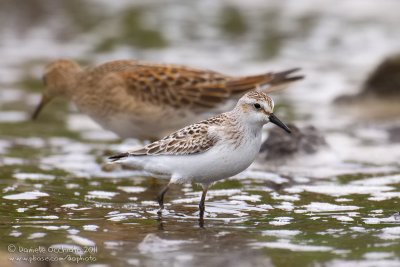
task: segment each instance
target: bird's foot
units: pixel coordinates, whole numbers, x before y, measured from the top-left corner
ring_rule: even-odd
[[[165,208],[162,207],[161,209],[161,206],[157,212],[158,215],[162,215],[163,209]]]

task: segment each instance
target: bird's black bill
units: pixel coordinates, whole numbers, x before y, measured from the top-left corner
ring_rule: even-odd
[[[291,133],[290,127],[289,129],[282,121],[280,121],[273,113],[271,114],[270,114],[269,118],[270,122],[278,126],[286,131],[286,132]]]
[[[50,99],[44,96],[43,96],[40,102],[34,111],[31,117],[32,120],[35,120],[36,119],[43,108],[50,100]]]

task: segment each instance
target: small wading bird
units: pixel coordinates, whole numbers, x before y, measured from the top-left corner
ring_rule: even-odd
[[[260,91],[250,91],[239,100],[233,110],[183,128],[167,136],[140,149],[126,152],[109,157],[114,161],[127,163],[147,171],[155,177],[163,179],[169,179],[168,185],[158,194],[158,202],[160,207],[159,215],[164,207],[164,196],[171,184],[193,182],[201,184],[203,189],[201,200],[199,205],[201,226],[204,214],[206,193],[209,187],[213,182],[230,177],[246,169],[253,161],[260,150],[262,130],[263,125],[269,122],[273,123],[290,133],[290,129],[273,114],[274,102],[269,96]]]
[[[293,69],[275,73],[271,72],[253,76],[233,77],[212,71],[192,68],[176,65],[153,64],[132,60],[123,60],[113,61],[91,68],[83,68],[75,62],[70,60],[57,60],[46,67],[43,79],[45,87],[41,101],[34,112],[32,118],[36,119],[44,106],[54,98],[60,96],[66,97],[74,103],[80,111],[88,115],[105,129],[112,131],[122,138],[134,137],[143,140],[147,139],[156,140],[184,126],[210,117],[232,109],[239,98],[248,91],[255,88],[266,89],[270,92],[278,89],[292,82],[302,79],[304,76],[289,76],[299,69]]]

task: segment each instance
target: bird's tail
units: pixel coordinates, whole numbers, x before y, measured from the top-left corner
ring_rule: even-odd
[[[264,74],[258,75],[240,77],[232,80],[228,82],[228,87],[230,87],[233,92],[244,92],[255,89],[259,89],[266,93],[275,91],[280,90],[284,87],[290,83],[303,79],[305,77],[302,75],[291,75],[300,70],[300,68],[294,68],[285,71],[279,72],[272,72]]]
[[[129,156],[129,153],[128,152],[124,152],[124,153],[117,154],[109,157],[108,159],[112,160],[110,161],[113,162],[114,162],[127,157]]]

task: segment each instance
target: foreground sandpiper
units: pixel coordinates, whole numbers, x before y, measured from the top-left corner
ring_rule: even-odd
[[[146,171],[158,178],[169,179],[169,184],[157,195],[161,213],[164,206],[164,196],[171,184],[193,182],[201,184],[203,189],[199,207],[201,221],[204,215],[206,194],[209,187],[213,182],[230,177],[244,170],[253,162],[261,147],[262,128],[265,123],[272,122],[290,133],[290,129],[273,114],[274,102],[268,95],[259,91],[250,91],[240,99],[233,110],[183,128],[167,136],[140,149],[126,152],[110,157],[111,160],[130,164]]]
[[[275,73],[271,72],[253,76],[233,77],[207,70],[197,69],[176,65],[151,64],[133,60],[125,60],[113,61],[91,68],[83,68],[75,62],[70,60],[59,60],[47,65],[43,79],[45,88],[40,104],[37,107],[32,117],[34,119],[38,116],[42,108],[55,97],[64,96],[70,99],[82,112],[87,114],[105,129],[112,131],[122,138],[132,137],[142,139],[156,140],[184,126],[210,117],[232,109],[239,98],[248,91],[257,88],[270,92],[279,89],[283,86],[303,78],[303,76],[295,76],[291,75],[299,69],[294,69]]]

